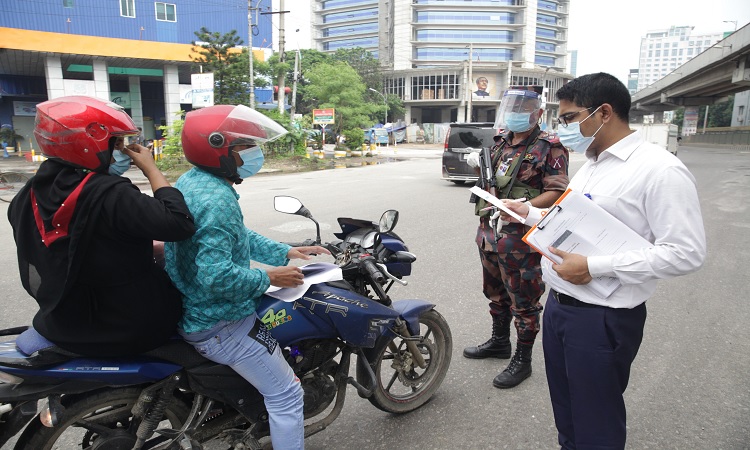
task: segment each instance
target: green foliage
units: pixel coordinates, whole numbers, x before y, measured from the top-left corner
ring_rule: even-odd
[[[366,102],[363,98],[366,88],[357,72],[347,64],[342,62],[337,62],[331,65],[319,64],[309,71],[307,76],[310,81],[305,93],[306,100],[315,103],[317,108],[335,108],[335,123],[331,129],[327,127],[327,133],[340,134],[340,130],[345,129],[370,127],[375,112],[380,110],[376,104]]]
[[[333,55],[333,60],[344,62],[353,68],[360,76],[365,85],[378,91],[382,91],[383,83],[382,75],[379,61],[375,58],[370,51],[360,47],[345,49],[340,47]]]
[[[706,128],[725,127],[731,127],[732,114],[734,103],[734,95],[730,95],[727,102],[720,103],[709,106],[708,120],[706,124]],[[676,124],[680,127],[680,134],[684,118],[684,107],[676,110],[671,123]],[[706,106],[700,106],[698,112],[698,131],[702,130],[705,118],[706,110]]]
[[[194,50],[202,56],[193,59],[203,72],[213,72],[215,85],[214,98],[215,104],[235,104],[246,103],[250,100],[247,91],[249,84],[249,56],[246,50],[239,52],[230,50],[244,43],[235,30],[223,34],[216,32],[211,32],[204,26],[198,31],[194,33],[202,44],[192,43],[198,48]]]
[[[16,133],[12,127],[6,126],[0,127],[0,142],[4,142],[8,145],[12,145],[14,142],[21,141],[25,138],[21,135]]]
[[[298,155],[303,155],[306,151],[306,132],[292,125],[289,115],[285,114],[281,114],[276,110],[258,110],[280,124],[289,131],[286,135],[272,142],[261,145],[267,158],[293,154]]]
[[[352,129],[344,130],[342,134],[345,138],[346,146],[353,150],[360,149],[364,141],[364,130],[360,128],[354,128]]]
[[[176,175],[168,178],[176,178],[181,173],[189,169],[190,164],[185,160],[181,140],[181,135],[184,124],[184,116],[185,112],[181,110],[175,113],[176,117],[172,124],[168,126],[160,126],[159,128],[162,132],[163,139],[162,146],[162,158],[156,162],[158,168],[163,172],[170,174],[174,172]]]

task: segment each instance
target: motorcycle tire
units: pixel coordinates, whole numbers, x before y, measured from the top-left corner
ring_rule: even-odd
[[[65,407],[57,425],[53,428],[45,427],[37,417],[32,420],[16,443],[15,450],[49,450],[63,448],[77,448],[85,450],[95,448],[99,450],[131,448],[136,441],[135,430],[128,430],[132,415],[131,410],[141,392],[141,388],[124,388],[93,392],[62,397],[62,403]],[[174,399],[167,407],[164,413],[164,421],[158,426],[161,428],[168,427],[179,430],[189,413],[189,407],[178,399]],[[98,426],[109,428],[112,432],[104,436],[76,424],[81,421],[92,421]],[[152,438],[158,438],[156,432]]]
[[[378,409],[392,413],[407,413],[420,407],[428,401],[440,386],[449,368],[452,355],[452,336],[448,324],[441,314],[434,310],[429,310],[422,313],[419,318],[420,328],[420,335],[424,337],[423,342],[417,344],[427,364],[424,370],[412,362],[412,357],[403,340],[398,337],[380,344],[374,359],[370,363],[376,377],[376,384],[373,395],[367,399]],[[357,366],[357,381],[366,386],[370,386],[370,378],[364,368]]]

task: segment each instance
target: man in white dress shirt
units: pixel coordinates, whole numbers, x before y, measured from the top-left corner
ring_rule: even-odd
[[[570,181],[569,188],[582,193],[652,243],[654,247],[604,256],[588,257],[552,249],[563,261],[560,265],[543,258],[543,280],[552,289],[546,302],[542,329],[546,371],[560,446],[565,449],[624,449],[626,438],[626,412],[623,395],[628,383],[630,368],[641,343],[646,316],[646,302],[655,291],[657,280],[693,273],[702,266],[706,253],[705,233],[694,178],[681,161],[664,149],[645,141],[640,133],[629,129],[630,96],[626,87],[614,77],[604,72],[576,78],[557,91],[560,111],[558,132],[561,142],[571,150],[585,153],[588,160]],[[622,285],[606,299],[582,288],[592,277],[616,277]],[[507,204],[526,219],[527,226],[541,219],[542,210],[517,202]]]

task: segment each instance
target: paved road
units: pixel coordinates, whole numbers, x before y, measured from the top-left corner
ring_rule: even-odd
[[[431,300],[450,323],[454,339],[453,362],[444,383],[432,401],[420,410],[400,417],[378,411],[349,388],[348,399],[341,416],[332,426],[307,440],[307,449],[390,449],[398,447],[433,449],[556,449],[556,435],[549,401],[540,344],[534,353],[533,376],[515,389],[498,391],[490,383],[506,362],[465,360],[461,355],[462,348],[485,340],[491,324],[482,295],[478,258],[473,240],[476,224],[468,199],[467,189],[441,180],[439,154],[399,162],[359,168],[254,177],[238,187],[247,225],[274,239],[291,241],[313,236],[315,227],[308,220],[271,211],[273,195],[292,195],[301,199],[321,224],[324,239],[337,229],[335,218],[341,216],[377,219],[382,211],[393,207],[402,213],[396,229],[418,258],[408,287],[394,287],[393,298],[423,298]],[[662,282],[650,302],[644,342],[635,363],[626,399],[629,412],[629,449],[747,449],[750,442],[750,315],[746,301],[750,216],[750,154],[727,150],[681,147],[679,156],[697,177],[710,250],[705,267],[697,274]],[[4,294],[0,327],[27,323],[35,308],[17,282],[12,240],[8,223],[0,219],[0,266],[0,288]],[[572,155],[573,171],[582,163],[581,155]],[[0,215],[4,215],[7,206],[0,204]]]

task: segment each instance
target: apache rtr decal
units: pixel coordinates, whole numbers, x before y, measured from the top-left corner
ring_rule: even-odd
[[[301,297],[310,303],[308,307],[298,301],[295,301],[293,307],[295,310],[299,308],[307,309],[311,312],[322,312],[326,314],[335,313],[341,314],[343,317],[347,317],[347,313],[349,309],[347,306],[337,305],[325,302],[315,299],[307,297]]]
[[[370,306],[366,303],[356,299],[351,299],[337,295],[327,291],[313,291],[312,294],[317,294],[321,295],[327,299],[333,299],[337,300],[341,302],[348,303],[365,309]]]

